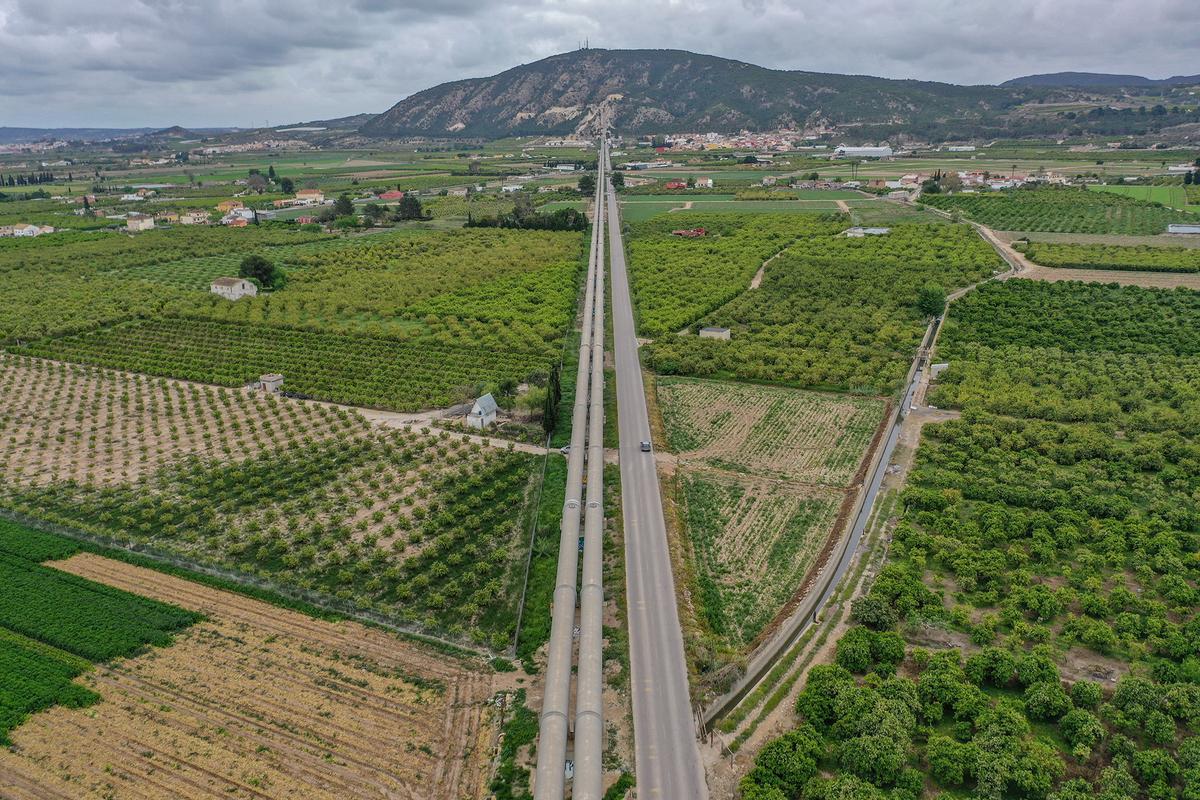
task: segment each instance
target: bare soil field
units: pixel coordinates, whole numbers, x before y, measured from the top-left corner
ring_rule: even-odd
[[[99,667],[79,679],[103,697],[101,703],[83,710],[57,708],[34,716],[13,734],[14,747],[0,752],[0,797],[27,798],[404,798],[436,800],[483,797],[497,732],[490,707],[491,677],[484,669],[354,623],[321,621],[264,603],[88,553],[51,565],[96,581],[204,612],[208,618],[177,637],[174,646]]]
[[[656,385],[669,445],[683,464],[692,463],[712,468],[765,477],[783,478],[818,485],[845,487],[853,476],[884,414],[885,403],[878,399],[727,382],[660,377]]]

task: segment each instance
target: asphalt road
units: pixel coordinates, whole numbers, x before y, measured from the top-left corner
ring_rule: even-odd
[[[695,723],[689,698],[688,679],[661,498],[653,453],[641,452],[640,443],[651,439],[615,192],[607,188],[611,285],[620,463],[626,559],[626,580],[637,791],[640,800],[690,800],[707,798],[708,793],[699,755]]]

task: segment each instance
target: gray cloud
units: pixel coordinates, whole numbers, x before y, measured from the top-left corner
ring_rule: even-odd
[[[0,0],[1,125],[244,125],[287,122],[383,110],[402,97],[442,81],[486,75],[575,47],[584,38],[601,47],[670,47],[704,52],[771,67],[972,83],[997,82],[1020,74],[1064,70],[1141,73],[1154,77],[1200,72],[1200,4],[1192,0],[840,0],[617,0],[273,0]]]

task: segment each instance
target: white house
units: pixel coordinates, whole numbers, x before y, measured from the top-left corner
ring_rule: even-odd
[[[479,429],[483,429],[495,423],[498,410],[498,406],[492,394],[488,393],[476,400],[466,418],[468,426]]]
[[[523,184],[509,184],[501,186],[501,191],[504,193],[514,193],[520,191],[524,188]]]
[[[244,278],[220,277],[213,280],[210,285],[211,292],[231,301],[235,301],[243,297],[253,297],[257,295],[257,286],[252,282]]]
[[[890,228],[886,227],[862,227],[856,226],[850,228],[845,232],[845,236],[852,238],[862,238],[866,236],[878,236],[890,233]]]
[[[714,180],[710,177],[702,177],[696,179],[694,184],[695,188],[702,189],[712,189],[714,186]]]
[[[122,195],[120,199],[123,202],[138,202],[143,201],[146,199],[144,195],[141,195],[134,193]]]
[[[699,338],[705,338],[723,340],[731,340],[731,333],[730,328],[710,326],[701,328],[699,332]]]
[[[1200,224],[1169,224],[1167,232],[1173,234],[1200,234]]]
[[[280,373],[262,374],[259,380],[258,386],[262,391],[270,393],[277,393],[281,390],[283,383],[283,377]]]
[[[130,213],[126,218],[126,229],[132,232],[136,232],[149,230],[155,228],[155,221],[153,215],[134,213]]]
[[[36,225],[24,223],[17,223],[12,226],[12,236],[19,237],[36,237],[42,233],[42,229]]]

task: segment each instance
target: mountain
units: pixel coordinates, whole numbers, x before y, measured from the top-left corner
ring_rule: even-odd
[[[454,81],[412,95],[362,125],[359,132],[368,136],[489,137],[570,133],[586,123],[597,104],[609,102],[616,128],[626,133],[684,130],[730,131],[853,125],[907,126],[947,119],[967,120],[987,118],[1031,98],[1038,90],[977,86],[769,69],[738,61],[676,50],[620,50],[586,49],[556,55],[488,77]]]
[[[1001,87],[1059,87],[1108,89],[1113,88],[1123,88],[1188,86],[1200,84],[1200,75],[1184,76],[1175,76],[1163,79],[1151,79],[1142,76],[1083,72],[1061,72],[1055,73],[1031,75],[1015,78],[1000,84]]]

